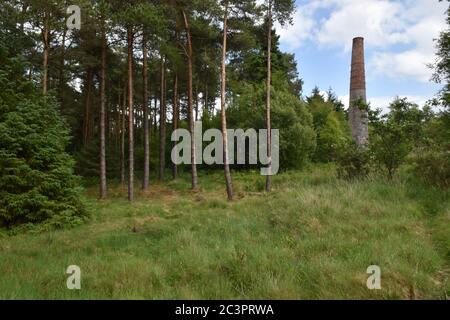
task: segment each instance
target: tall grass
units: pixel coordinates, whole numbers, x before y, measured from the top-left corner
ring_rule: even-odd
[[[135,203],[129,205],[124,191],[117,186],[110,186],[112,199],[101,203],[96,200],[96,189],[88,189],[86,199],[93,216],[89,224],[69,230],[0,237],[0,298],[5,299],[229,299],[444,299],[450,295],[449,273],[450,257],[450,198],[448,193],[428,188],[405,178],[390,182],[376,177],[361,182],[346,182],[337,179],[332,166],[310,168],[302,172],[286,172],[274,178],[274,192],[268,195],[256,192],[265,180],[256,173],[236,172],[234,178],[238,199],[231,203],[226,201],[222,174],[212,172],[200,176],[202,188],[198,193],[189,191],[188,176],[164,185],[154,185],[148,194],[141,194]],[[65,269],[74,263],[82,269],[82,291],[67,290]],[[382,290],[372,291],[366,288],[366,268],[371,265],[379,265],[382,271]]]

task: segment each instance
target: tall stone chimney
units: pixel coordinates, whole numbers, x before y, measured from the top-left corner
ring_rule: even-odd
[[[358,145],[363,146],[367,145],[369,141],[368,122],[368,111],[366,107],[367,103],[366,92],[365,69],[364,46],[364,38],[359,37],[352,40],[353,42],[351,72],[349,120],[352,134],[354,139]]]

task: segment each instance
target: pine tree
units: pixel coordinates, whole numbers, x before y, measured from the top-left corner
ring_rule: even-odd
[[[272,146],[271,129],[271,102],[272,80],[272,33],[273,21],[276,20],[282,25],[292,21],[292,15],[294,11],[294,0],[267,0],[266,8],[267,12],[266,21],[267,19],[267,68],[266,91],[266,129],[268,130],[267,139],[267,150],[269,161],[269,172],[271,172],[271,165],[270,163],[272,158],[271,151]],[[271,177],[269,174],[266,178],[266,192],[271,192]]]
[[[11,57],[11,53],[5,46],[2,39],[0,43],[0,221],[0,226],[11,227],[21,224],[45,222],[55,227],[59,227],[80,223],[86,215],[85,209],[81,202],[80,197],[79,181],[73,173],[73,160],[65,151],[70,139],[66,125],[58,113],[58,106],[54,98],[50,95],[43,95],[36,90],[33,84],[23,77],[25,68],[19,57]]]
[[[228,22],[228,0],[224,0],[223,35],[222,55],[221,68],[221,120],[223,143],[223,148],[224,168],[225,180],[228,198],[228,200],[233,200],[233,192],[232,179],[230,170],[228,150],[228,136],[227,132],[226,111],[226,64],[227,44]]]

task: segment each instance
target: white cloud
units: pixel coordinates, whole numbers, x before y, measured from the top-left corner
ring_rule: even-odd
[[[370,67],[374,69],[375,73],[398,79],[405,78],[411,78],[424,83],[430,81],[432,71],[430,69],[427,65],[432,62],[432,56],[420,50],[409,50],[399,53],[392,53],[386,52],[376,53],[370,63]]]
[[[342,47],[348,52],[351,48],[351,41],[354,37],[361,36],[365,38],[367,46],[380,47],[385,47],[397,43],[405,43],[408,39],[400,32],[404,27],[404,23],[398,16],[402,9],[401,5],[398,1],[378,0],[340,0],[328,2],[335,2],[336,7],[330,11],[330,15],[322,19],[317,32],[317,41],[320,45],[327,46],[335,46]]]
[[[336,47],[348,52],[351,48],[353,37],[361,36],[365,38],[366,46],[372,50],[373,54],[368,62],[368,74],[378,74],[392,78],[408,78],[423,82],[428,82],[433,72],[426,66],[434,61],[435,45],[433,39],[438,37],[440,31],[446,28],[444,13],[448,4],[444,2],[440,3],[435,0],[312,0],[299,6],[294,17],[294,25],[284,29],[279,28],[282,42],[292,49],[300,48],[306,41],[321,47]]]
[[[433,39],[437,38],[441,30],[445,28],[444,20],[435,18],[426,17],[419,22],[412,26],[405,32],[405,36],[410,39],[414,44],[413,49],[406,50],[396,53],[386,51],[375,53],[369,65],[374,69],[375,73],[385,75],[391,78],[412,78],[425,83],[431,80],[432,71],[428,66],[434,62],[435,48],[435,44]]]
[[[310,40],[312,36],[312,31],[315,26],[315,22],[313,17],[307,15],[302,11],[297,10],[294,15],[293,20],[293,25],[289,26],[281,27],[278,23],[276,27],[283,43],[284,43],[292,50],[298,49],[306,40]]]

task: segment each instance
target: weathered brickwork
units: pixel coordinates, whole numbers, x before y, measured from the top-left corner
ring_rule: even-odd
[[[369,141],[368,122],[368,112],[365,107],[367,102],[366,93],[365,68],[364,45],[364,39],[360,37],[353,39],[352,61],[351,70],[350,99],[349,120],[353,137],[358,145],[363,146],[367,145]]]

